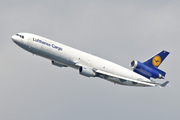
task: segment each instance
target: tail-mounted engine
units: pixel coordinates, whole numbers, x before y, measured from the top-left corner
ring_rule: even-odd
[[[156,68],[153,68],[146,65],[145,64],[138,61],[134,61],[134,59],[130,64],[131,68],[132,67],[134,71],[135,72],[148,78],[153,77],[151,78],[155,78],[164,79],[165,75],[165,72],[162,71]]]

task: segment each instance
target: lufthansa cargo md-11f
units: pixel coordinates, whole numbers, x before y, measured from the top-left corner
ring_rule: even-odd
[[[12,40],[19,46],[24,49],[34,54],[41,56],[50,60],[51,60],[52,65],[54,65],[60,67],[71,67],[77,69],[81,75],[83,75],[87,77],[99,77],[117,84],[125,85],[130,86],[135,86],[148,87],[153,86],[151,87],[157,86],[164,87],[170,82],[168,81],[167,81],[161,84],[154,81],[149,78],[155,78],[164,79],[166,73],[158,68],[158,67],[163,61],[167,56],[169,52],[163,50],[163,51],[154,56],[148,60],[142,63],[138,61],[134,61],[134,59],[130,64],[130,65],[133,69],[133,71],[132,71],[112,62],[103,59],[93,55],[84,52],[65,45],[48,39],[40,36],[28,33],[19,33],[17,34],[12,36]]]

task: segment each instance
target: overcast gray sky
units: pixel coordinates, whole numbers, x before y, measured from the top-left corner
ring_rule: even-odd
[[[180,106],[180,86],[179,67],[180,56],[179,52],[180,38],[180,2],[175,0],[150,0],[146,1],[142,0],[135,1],[119,0],[50,0],[31,0],[27,1],[21,0],[0,0],[0,34],[1,48],[0,53],[1,57],[0,61],[1,65],[0,70],[0,120],[59,120],[117,120],[121,119],[132,120],[138,120],[143,119],[150,120],[154,119],[159,120],[161,119],[166,120],[179,120]],[[79,75],[77,70],[70,68],[59,68],[51,65],[49,60],[40,57],[29,53],[19,47],[11,40],[11,36],[19,32],[28,32],[43,36],[56,41],[87,52],[114,62],[130,69],[129,64],[132,60],[144,61],[162,50],[168,50],[170,54],[159,68],[167,72],[166,79],[170,81],[170,85],[164,88],[154,87],[148,88],[132,87],[117,85],[102,79],[96,78],[89,78]],[[157,80],[157,82],[164,82],[164,80]]]

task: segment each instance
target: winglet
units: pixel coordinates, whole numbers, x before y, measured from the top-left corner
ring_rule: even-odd
[[[170,81],[167,81],[165,82],[160,85],[161,87],[165,87],[169,82]]]

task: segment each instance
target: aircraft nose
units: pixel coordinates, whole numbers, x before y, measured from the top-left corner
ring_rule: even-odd
[[[14,35],[10,38],[14,41],[15,41],[15,37],[17,36]]]

